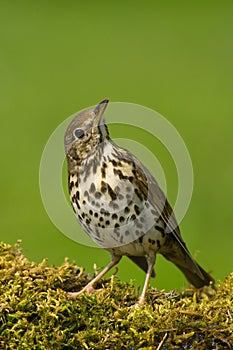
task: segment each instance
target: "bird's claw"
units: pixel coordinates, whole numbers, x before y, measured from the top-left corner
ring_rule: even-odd
[[[87,286],[89,285],[86,286],[81,290],[77,292],[69,292],[67,293],[67,297],[69,300],[73,300],[77,298],[80,295],[84,293],[91,294],[92,294],[96,291],[93,287],[92,285]]]

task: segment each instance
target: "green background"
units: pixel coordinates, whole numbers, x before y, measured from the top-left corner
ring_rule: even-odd
[[[0,1],[0,62],[1,170],[0,174],[1,196],[1,240],[14,244],[18,238],[23,240],[23,251],[30,259],[38,261],[48,256],[50,264],[60,264],[66,256],[93,273],[93,263],[102,268],[109,260],[108,253],[96,248],[85,247],[70,240],[52,224],[42,204],[39,187],[39,164],[44,147],[50,135],[58,125],[70,115],[81,109],[96,104],[107,96],[112,101],[137,103],[156,110],[163,115],[176,127],[188,147],[194,167],[195,183],[191,205],[181,225],[183,236],[190,250],[207,270],[211,271],[217,280],[224,278],[233,268],[232,208],[233,186],[232,138],[233,124],[232,112],[233,50],[233,1],[215,1],[95,1],[9,1]],[[163,148],[140,131],[120,126],[111,128],[113,136],[137,140],[150,148],[161,162],[167,177],[170,201],[174,203],[177,183],[174,166]],[[159,256],[157,260],[157,279],[151,283],[158,288],[181,288],[187,284],[185,279],[175,267]],[[142,284],[145,274],[124,257],[119,266],[119,277],[124,280],[135,279],[138,285]],[[81,231],[77,223],[77,234]]]

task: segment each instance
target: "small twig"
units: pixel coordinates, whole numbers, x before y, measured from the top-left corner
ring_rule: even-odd
[[[94,275],[97,276],[99,272],[97,266],[95,262],[93,267],[94,269]]]
[[[232,321],[232,316],[229,309],[227,309],[227,313],[231,321]]]
[[[156,349],[156,350],[160,350],[166,339],[168,335],[168,333],[166,332],[163,337],[158,346]]]

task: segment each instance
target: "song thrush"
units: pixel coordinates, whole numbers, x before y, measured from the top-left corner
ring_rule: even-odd
[[[68,166],[68,180],[70,197],[74,212],[79,222],[88,235],[101,247],[107,250],[111,255],[111,262],[89,283],[79,292],[69,293],[69,297],[74,298],[82,292],[91,292],[94,285],[125,255],[147,273],[142,293],[139,300],[139,304],[143,304],[150,277],[155,277],[154,267],[156,254],[159,253],[172,262],[183,272],[189,282],[197,288],[214,283],[213,279],[191,256],[181,236],[180,231],[173,212],[164,194],[148,169],[130,152],[116,145],[110,138],[107,126],[104,121],[103,116],[109,100],[105,99],[93,109],[83,111],[76,116],[69,125],[65,134],[65,148]]]

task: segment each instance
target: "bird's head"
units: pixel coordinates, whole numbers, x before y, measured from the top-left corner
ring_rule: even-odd
[[[108,133],[107,127],[104,123],[104,112],[108,104],[109,100],[105,99],[98,104],[94,109],[85,110],[76,115],[67,128],[64,141],[65,145],[65,149],[67,157],[75,160],[79,160],[84,158],[93,151],[96,146],[101,143],[105,140],[109,138]]]

